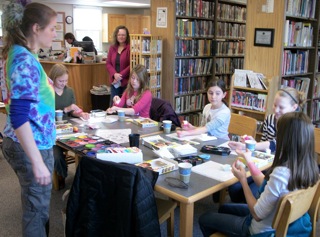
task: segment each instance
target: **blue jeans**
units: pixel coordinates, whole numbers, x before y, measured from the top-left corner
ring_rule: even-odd
[[[52,185],[51,183],[45,186],[39,185],[35,180],[30,160],[19,143],[15,142],[10,138],[4,137],[2,147],[3,154],[5,158],[17,175],[21,188],[22,215],[22,232],[24,237],[42,237],[47,236],[49,220],[49,213]],[[52,175],[54,161],[52,148],[47,150],[40,150],[44,162]]]
[[[221,232],[229,236],[249,236],[250,234],[249,230],[249,226],[251,222],[251,217],[249,209],[247,204],[242,204],[228,203],[230,204],[225,204],[220,207],[218,213],[214,211],[209,211],[200,216],[199,220],[199,224],[204,237],[208,237],[212,234],[216,232]]]
[[[228,187],[228,191],[231,201],[235,203],[246,203],[246,201],[242,186],[240,182],[238,182]],[[251,190],[253,195],[256,195],[258,191],[259,187],[257,186],[252,178],[253,177],[248,177],[247,180],[249,186]]]
[[[113,100],[114,96],[118,95],[121,99],[121,97],[123,93],[126,88],[126,87],[119,86],[121,87],[115,88],[112,84],[111,86],[111,91],[110,104],[110,108],[113,104]]]

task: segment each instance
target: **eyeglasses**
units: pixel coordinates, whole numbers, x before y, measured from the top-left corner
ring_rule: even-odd
[[[169,185],[170,186],[177,188],[188,189],[188,184],[187,184],[179,179],[178,178],[170,177],[166,177],[165,180]]]

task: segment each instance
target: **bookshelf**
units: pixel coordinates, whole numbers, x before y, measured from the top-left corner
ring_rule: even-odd
[[[257,127],[256,140],[260,141],[262,134],[262,128],[263,122],[267,114],[272,113],[272,105],[276,91],[272,88],[278,87],[278,78],[268,78],[264,81],[268,89],[264,89],[251,88],[248,79],[246,79],[246,86],[234,86],[234,76],[232,76],[230,87],[229,98],[229,107],[232,112],[244,115],[255,118],[257,121]]]
[[[246,10],[244,1],[208,0],[151,0],[151,30],[152,34],[161,35],[164,41],[163,70],[162,97],[170,102],[178,115],[195,125],[199,124],[201,113],[203,108],[207,102],[207,98],[205,89],[207,81],[216,76],[225,80],[229,86],[231,77],[235,68],[241,69],[244,64],[244,57],[245,21],[244,19]],[[167,28],[157,27],[157,10],[162,8],[167,8]]]
[[[246,57],[244,68],[253,70],[264,74],[269,78],[279,77],[279,81],[282,86],[291,86],[306,91],[307,101],[305,111],[313,120],[314,124],[319,123],[319,110],[316,108],[319,104],[319,99],[316,94],[317,88],[318,73],[319,45],[319,22],[320,2],[316,0],[282,0],[274,1],[274,8],[269,13],[265,7],[266,1],[248,0],[247,7],[247,32],[251,32],[246,37],[246,49],[245,53]],[[274,30],[274,43],[272,47],[259,47],[254,45],[254,33],[256,28],[265,28]],[[280,87],[274,87],[275,92]]]
[[[155,97],[159,98],[161,97],[162,67],[162,39],[160,36],[156,36],[141,34],[130,34],[130,45],[131,43],[130,56],[131,60],[130,64],[130,68],[134,67],[136,64],[140,64],[144,65],[147,69],[150,77],[149,86],[154,98]]]

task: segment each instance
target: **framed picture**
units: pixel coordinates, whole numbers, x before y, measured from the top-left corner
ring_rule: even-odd
[[[274,37],[274,29],[262,28],[257,28],[255,29],[254,42],[254,46],[267,47],[273,47]]]

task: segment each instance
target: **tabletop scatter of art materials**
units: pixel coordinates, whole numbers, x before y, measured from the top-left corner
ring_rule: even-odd
[[[140,118],[136,119],[133,119],[132,122],[137,125],[143,128],[151,127],[155,127],[158,126],[158,122],[148,118]]]
[[[93,148],[94,146],[94,144],[106,142],[107,140],[98,136],[92,135],[80,135],[78,136],[72,136],[58,139],[57,142],[61,144],[74,149],[77,148],[82,147]]]
[[[135,165],[148,169],[152,170],[159,173],[159,175],[173,171],[178,169],[178,163],[175,161],[171,159],[162,158],[159,158],[151,160],[145,161],[144,161]]]

